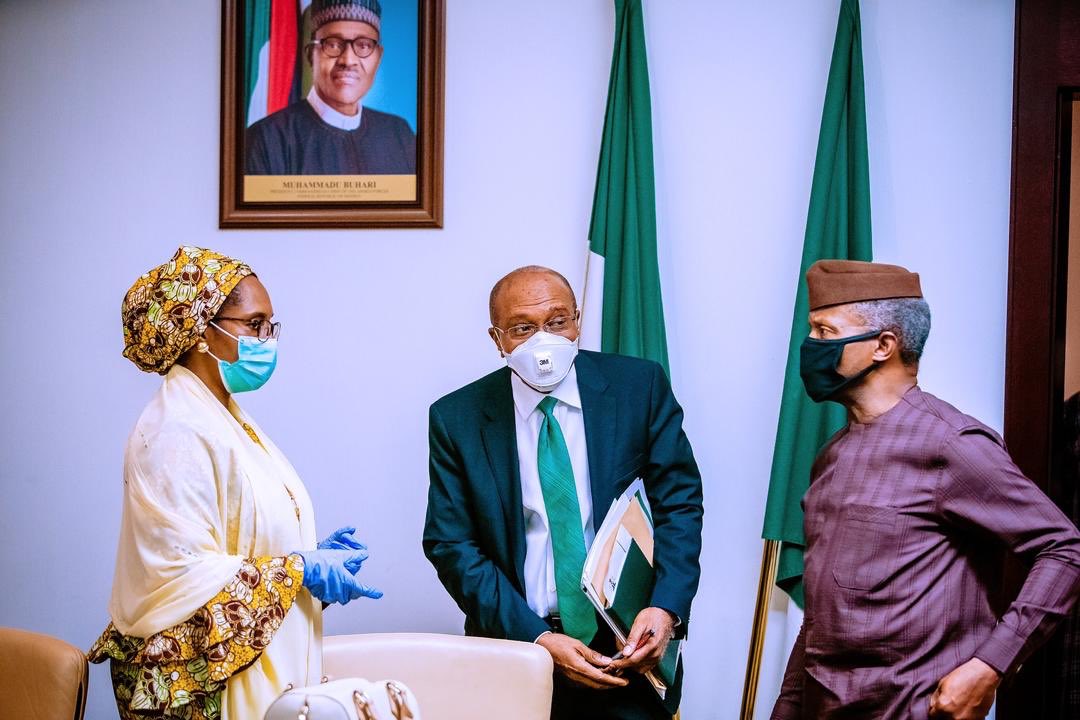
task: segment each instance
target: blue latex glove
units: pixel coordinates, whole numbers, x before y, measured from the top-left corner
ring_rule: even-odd
[[[338,603],[344,605],[356,598],[363,597],[377,599],[382,596],[381,591],[366,586],[357,581],[354,576],[368,556],[365,550],[328,549],[297,552],[304,559],[304,571],[303,584],[317,600],[327,603]]]
[[[326,539],[318,543],[318,549],[323,550],[330,549],[365,550],[368,548],[358,541],[352,534],[356,532],[356,527],[346,526],[335,531]]]

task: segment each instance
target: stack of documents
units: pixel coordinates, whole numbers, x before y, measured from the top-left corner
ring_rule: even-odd
[[[637,478],[613,504],[596,535],[586,559],[581,580],[583,590],[620,642],[624,643],[638,613],[649,605],[655,578],[653,566],[653,522],[643,482]],[[666,696],[667,689],[674,681],[683,640],[670,642],[659,665],[645,676],[662,699]]]

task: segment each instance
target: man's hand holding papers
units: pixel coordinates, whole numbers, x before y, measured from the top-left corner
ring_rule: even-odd
[[[620,674],[628,669],[641,673],[648,672],[657,666],[674,636],[675,618],[669,611],[656,607],[649,607],[644,609],[637,615],[626,642],[619,653],[622,657],[616,656],[606,671],[615,674]]]
[[[582,589],[610,628],[622,648],[606,671],[617,675],[629,669],[643,674],[662,699],[666,696],[668,686],[676,679],[682,641],[671,644],[678,619],[667,610],[649,605],[655,579],[653,560],[654,543],[652,515],[643,481],[638,478],[616,499],[596,534],[586,559],[582,575]]]

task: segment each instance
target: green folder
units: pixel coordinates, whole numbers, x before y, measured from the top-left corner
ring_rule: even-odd
[[[655,578],[654,571],[635,540],[631,540],[626,559],[620,575],[616,592],[608,612],[624,634],[628,634],[636,617],[644,608],[649,607]],[[671,641],[655,671],[668,688],[674,684],[681,646],[680,641]]]

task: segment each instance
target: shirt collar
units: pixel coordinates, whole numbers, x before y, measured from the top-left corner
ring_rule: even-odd
[[[525,383],[517,374],[511,371],[511,381],[515,408],[518,415],[522,420],[527,419],[537,408],[542,399],[549,395],[566,404],[578,409],[582,407],[576,372],[576,365],[572,365],[567,375],[557,387],[549,393],[541,393]]]
[[[363,109],[362,104],[358,101],[356,115],[351,116],[340,113],[324,102],[313,85],[307,96],[307,101],[324,122],[339,129],[346,130],[356,130],[360,125]]]

